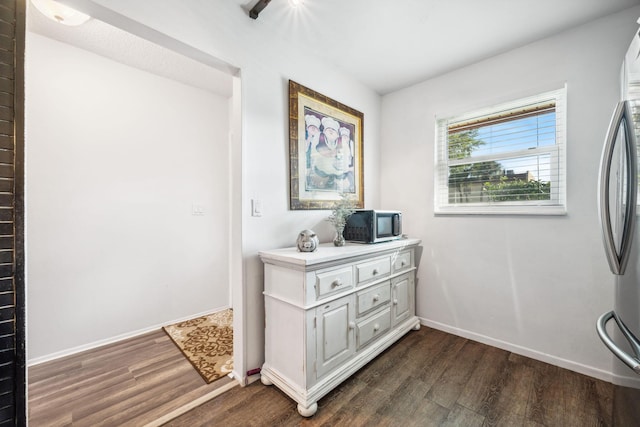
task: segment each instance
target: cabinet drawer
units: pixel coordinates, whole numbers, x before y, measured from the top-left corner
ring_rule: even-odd
[[[358,283],[362,283],[374,279],[384,277],[390,273],[390,257],[386,257],[380,259],[356,265],[357,275],[357,279]]]
[[[339,269],[316,273],[316,289],[318,298],[338,292],[353,288],[353,281],[352,268],[348,267]]]
[[[357,310],[356,315],[359,317],[366,313],[384,305],[390,301],[390,280],[383,283],[359,292],[356,295]]]
[[[386,308],[385,310],[357,324],[357,349],[360,349],[376,338],[389,330],[391,318],[390,308]]]
[[[396,255],[393,259],[392,264],[393,272],[397,272],[412,267],[412,262],[411,258],[412,252],[410,251],[404,251],[406,252],[401,252]]]

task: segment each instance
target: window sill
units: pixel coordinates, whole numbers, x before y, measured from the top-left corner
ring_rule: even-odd
[[[434,215],[438,216],[453,215],[527,215],[536,216],[540,215],[549,216],[561,216],[567,214],[566,206],[450,206],[448,207],[439,207],[434,209]]]

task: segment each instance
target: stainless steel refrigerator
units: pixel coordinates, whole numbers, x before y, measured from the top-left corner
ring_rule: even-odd
[[[636,33],[624,58],[621,75],[621,99],[614,111],[602,154],[599,190],[599,208],[605,251],[613,276],[614,307],[597,320],[597,331],[604,344],[615,356],[613,370],[614,396],[613,401],[613,426],[640,426],[640,229],[637,225],[636,209],[639,173],[637,163],[637,144],[640,134],[640,33]]]

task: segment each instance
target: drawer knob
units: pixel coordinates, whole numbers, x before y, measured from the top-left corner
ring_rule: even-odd
[[[374,269],[372,272],[372,275],[377,275],[379,273],[378,269]]]
[[[378,296],[377,294],[373,296],[373,302],[375,302],[379,301],[380,298],[379,295]]]
[[[355,322],[349,322],[348,327],[351,330],[355,329]]]
[[[376,332],[380,329],[380,325],[378,324],[374,324],[374,332]]]
[[[398,300],[396,299],[394,299],[393,302],[394,305],[397,305],[398,304]]]
[[[333,288],[334,288],[338,287],[342,285],[342,281],[341,283],[340,279],[335,279],[337,280],[334,280],[331,284]]]

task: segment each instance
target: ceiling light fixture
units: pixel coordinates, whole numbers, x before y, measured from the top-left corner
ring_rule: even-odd
[[[259,0],[254,7],[250,10],[249,15],[252,19],[256,20],[258,16],[261,11],[269,4],[271,0]]]
[[[303,0],[289,0],[289,4],[294,8],[300,6],[303,2]]]
[[[62,24],[69,26],[78,26],[88,21],[92,17],[53,0],[31,0],[31,3],[35,6],[37,10],[50,19]]]

